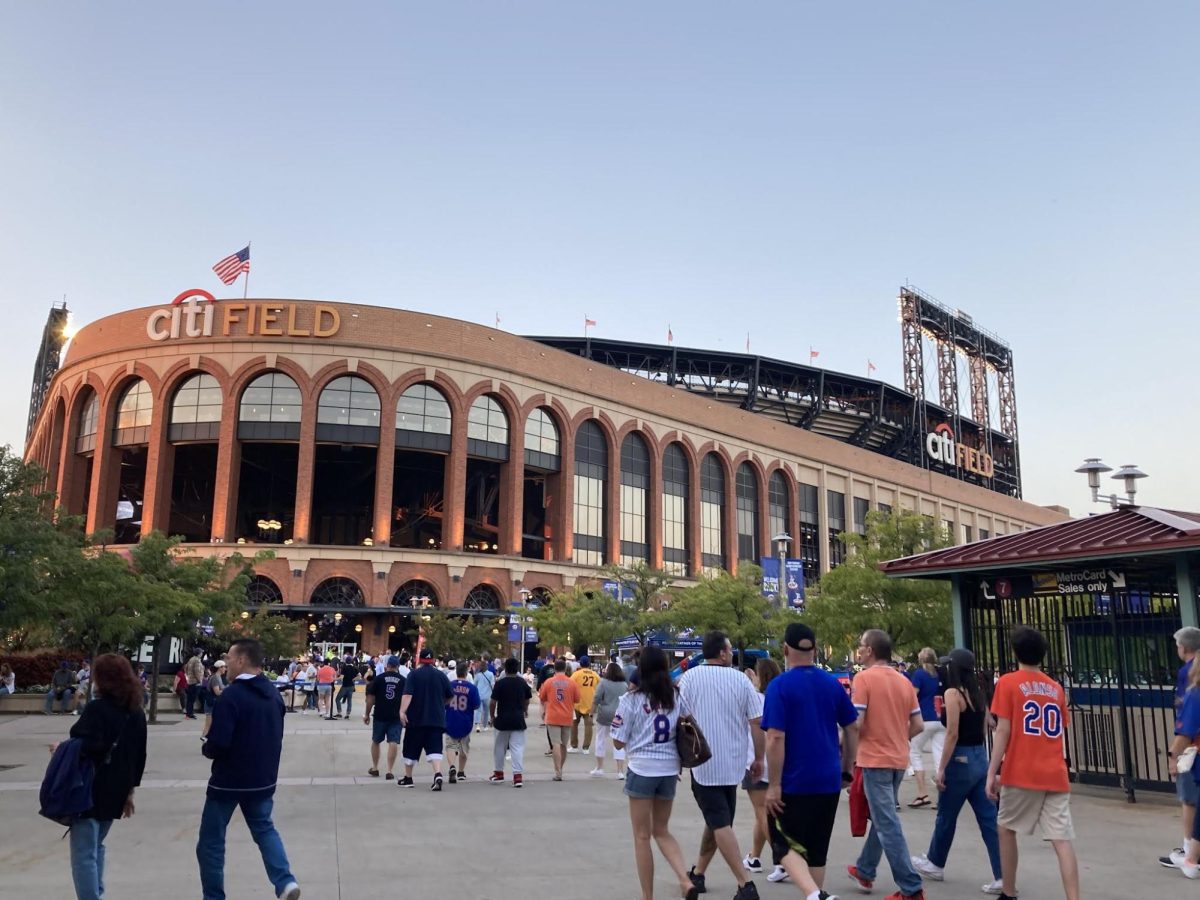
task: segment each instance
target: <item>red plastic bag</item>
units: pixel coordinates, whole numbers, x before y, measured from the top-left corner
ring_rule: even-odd
[[[860,767],[855,766],[849,792],[850,824],[851,836],[856,837],[862,837],[866,835],[868,828],[869,816],[869,807],[864,788],[862,771]]]

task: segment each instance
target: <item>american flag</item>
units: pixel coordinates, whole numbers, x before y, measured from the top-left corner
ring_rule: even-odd
[[[222,259],[213,266],[213,270],[222,282],[227,285],[232,284],[241,272],[250,272],[250,248],[248,246]]]

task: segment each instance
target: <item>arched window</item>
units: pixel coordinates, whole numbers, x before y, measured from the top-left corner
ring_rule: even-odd
[[[291,377],[281,372],[267,372],[255,378],[243,391],[239,411],[238,438],[245,440],[299,440],[302,409],[302,396],[299,388]]]
[[[312,606],[321,607],[361,607],[365,606],[363,591],[354,580],[342,577],[332,577],[321,582],[313,592],[310,602]]]
[[[392,606],[412,609],[435,608],[439,605],[436,590],[427,582],[414,579],[403,583],[394,594],[391,602]]]
[[[672,443],[667,447],[663,457],[662,522],[663,568],[667,573],[683,577],[688,575],[687,511],[689,492],[689,467],[687,458],[680,444]]]
[[[113,435],[113,443],[118,446],[148,443],[149,427],[153,412],[153,397],[149,385],[142,379],[138,379],[126,387],[119,399]]]
[[[550,415],[543,408],[536,408],[530,413],[525,425],[525,463],[529,466],[549,471],[558,471],[560,467],[560,439],[558,429]]]
[[[407,388],[397,401],[396,446],[449,453],[452,419],[451,409],[445,397],[439,389],[430,384],[420,383]]]
[[[363,378],[356,376],[342,376],[334,379],[322,389],[318,402],[316,440],[346,444],[377,444],[379,436],[380,400],[375,388]]]
[[[768,483],[768,500],[769,532],[773,539],[775,535],[790,533],[791,512],[790,505],[790,494],[786,477],[781,470],[776,470],[771,476]],[[793,542],[788,545],[789,555],[795,553],[799,549],[793,537]]]
[[[266,576],[255,574],[248,583],[246,590],[246,602],[248,606],[260,606],[266,604],[279,604],[283,602],[283,596],[280,589],[273,580]]]
[[[464,608],[470,610],[500,610],[500,599],[494,588],[486,584],[477,584],[467,595],[464,602]]]
[[[509,427],[508,418],[498,401],[492,395],[482,395],[473,402],[468,412],[468,454],[491,459],[506,461],[508,457],[508,447]]]
[[[646,443],[639,434],[631,433],[623,440],[621,451],[620,532],[620,565],[630,565],[648,560],[647,514],[650,480],[650,458]]]
[[[200,373],[187,378],[175,392],[171,405],[170,416],[169,439],[173,441],[190,440],[218,440],[222,408],[222,394],[220,386],[215,377],[206,373]]]
[[[92,392],[81,409],[75,449],[76,453],[86,453],[95,449],[95,442],[98,425],[99,401],[96,393]]]
[[[725,486],[724,471],[718,457],[710,452],[701,462],[700,477],[701,499],[700,507],[701,557],[702,567],[711,574],[726,567],[724,543]]]
[[[758,521],[759,502],[757,477],[749,463],[742,463],[737,469],[735,482],[738,555],[738,559],[757,563],[759,558]]]
[[[606,536],[606,497],[608,473],[608,450],[604,433],[596,422],[590,420],[583,423],[577,431],[575,445],[574,506],[574,562],[597,566],[605,564]]]

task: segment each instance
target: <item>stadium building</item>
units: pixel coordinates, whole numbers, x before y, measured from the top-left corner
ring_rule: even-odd
[[[882,382],[749,355],[575,338],[528,338],[459,320],[418,312],[343,303],[259,299],[218,301],[193,290],[161,306],[118,312],[79,329],[57,366],[63,311],[53,312],[38,360],[26,458],[44,467],[63,507],[124,545],[153,529],[181,536],[198,553],[273,549],[275,557],[257,566],[249,600],[312,616],[322,637],[375,651],[404,645],[409,618],[429,606],[500,616],[524,591],[539,596],[571,585],[606,563],[645,561],[682,579],[778,553],[772,536],[788,533],[809,581],[841,560],[840,532],[864,530],[868,510],[912,509],[945,524],[961,543],[1059,521],[1063,512],[1021,501],[1015,435],[1005,435]]]

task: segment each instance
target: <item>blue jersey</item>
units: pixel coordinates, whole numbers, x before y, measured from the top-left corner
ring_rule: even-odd
[[[474,711],[480,707],[480,696],[476,687],[470,681],[458,679],[451,681],[451,699],[447,702],[446,715],[446,734],[453,738],[461,738],[470,733],[474,723]]]

